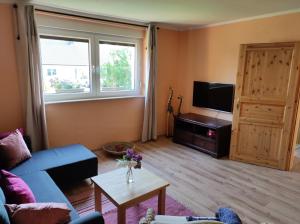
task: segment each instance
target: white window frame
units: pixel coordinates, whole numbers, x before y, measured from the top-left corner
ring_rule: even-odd
[[[141,74],[140,67],[140,60],[141,56],[140,51],[140,43],[141,42],[136,39],[123,37],[119,37],[106,35],[97,35],[95,37],[98,47],[98,53],[100,49],[99,44],[102,41],[123,44],[121,43],[130,44],[134,44],[135,46],[135,57],[134,78],[135,81],[134,84],[134,89],[132,90],[113,91],[109,92],[109,91],[104,92],[100,92],[100,95],[104,97],[119,96],[131,96],[140,95],[140,75],[137,74]],[[100,54],[97,54],[96,59],[97,59],[96,68],[98,69],[97,74],[99,75],[95,76],[98,78],[97,82],[99,85],[99,92],[100,90],[100,76],[101,78],[100,69]]]
[[[76,31],[57,28],[39,27],[39,36],[63,37],[65,38],[82,39],[89,40],[89,44],[90,80],[90,93],[70,93],[50,94],[44,93],[44,98],[46,102],[72,101],[88,99],[126,97],[140,96],[142,94],[141,83],[141,56],[141,47],[142,43],[141,39],[137,38],[120,36],[112,35],[107,35],[83,31]],[[99,45],[100,41],[105,41],[115,43],[129,43],[135,45],[135,57],[134,79],[135,81],[134,86],[134,90],[128,90],[105,92],[100,92],[100,53],[99,55],[100,46]]]

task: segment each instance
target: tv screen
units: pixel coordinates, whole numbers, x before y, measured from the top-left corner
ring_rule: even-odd
[[[232,112],[233,104],[234,89],[234,85],[230,84],[215,83],[211,83],[198,81],[194,81],[193,96],[193,106],[197,107],[201,107],[213,109],[222,111],[231,112]]]

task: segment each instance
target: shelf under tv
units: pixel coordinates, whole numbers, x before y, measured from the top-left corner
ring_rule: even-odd
[[[205,153],[207,153],[216,158],[220,158],[229,154],[230,143],[231,129],[231,122],[229,121],[219,119],[196,114],[192,113],[187,113],[175,117],[174,124],[174,132],[173,141],[176,143],[182,144],[193,148]],[[214,135],[212,136],[208,136],[209,129]]]

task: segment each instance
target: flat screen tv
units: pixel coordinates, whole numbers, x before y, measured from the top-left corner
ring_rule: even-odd
[[[193,96],[193,106],[197,107],[201,107],[213,109],[228,112],[232,112],[233,105],[234,91],[234,85],[232,84],[213,83],[197,81],[194,81]]]

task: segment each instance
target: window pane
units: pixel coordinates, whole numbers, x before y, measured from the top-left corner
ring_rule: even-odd
[[[135,88],[135,44],[126,44],[107,42],[99,42],[100,68],[100,92],[112,92],[134,90]]]
[[[68,38],[62,38],[46,37],[42,36],[40,40],[41,46],[42,68],[43,79],[44,89],[44,93],[49,94],[72,93],[77,93],[90,92],[90,82],[89,59],[89,44],[88,40],[79,40]]]

